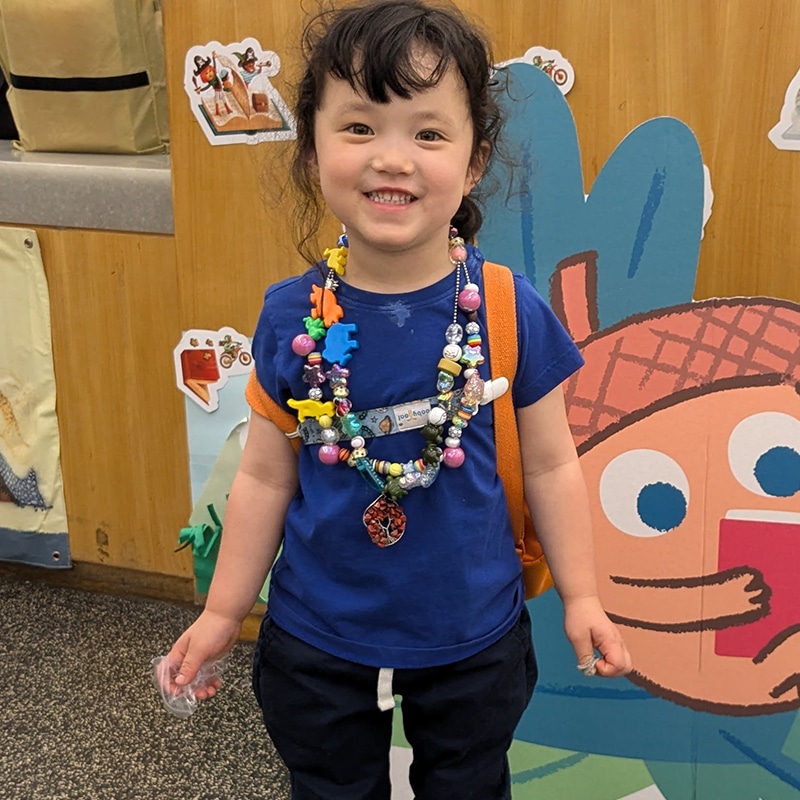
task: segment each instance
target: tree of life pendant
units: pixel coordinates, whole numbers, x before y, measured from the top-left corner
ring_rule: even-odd
[[[386,496],[382,494],[364,511],[362,519],[371,539],[377,546],[382,548],[395,544],[404,534],[407,518],[400,505]]]

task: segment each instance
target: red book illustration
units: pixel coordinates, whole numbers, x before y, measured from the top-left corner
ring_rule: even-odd
[[[183,382],[185,386],[202,400],[206,404],[210,404],[210,396],[207,385],[216,382],[220,379],[219,369],[215,352],[213,348],[205,349],[185,350],[181,352],[181,365]]]

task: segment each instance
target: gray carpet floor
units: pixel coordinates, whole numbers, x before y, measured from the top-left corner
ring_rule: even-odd
[[[201,705],[191,717],[181,721],[165,711],[150,678],[150,659],[166,653],[176,637],[199,614],[199,609],[160,602],[90,593],[5,577],[0,579],[0,800],[286,800],[289,796],[287,772],[267,737],[250,685],[251,644],[237,644],[227,669],[224,686],[216,698]]]

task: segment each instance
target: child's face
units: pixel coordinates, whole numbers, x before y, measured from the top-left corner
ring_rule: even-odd
[[[465,89],[455,71],[449,69],[437,86],[404,99],[394,96],[389,103],[379,104],[354,91],[346,81],[327,78],[315,120],[315,163],[323,196],[332,212],[346,225],[352,254],[359,245],[368,245],[373,252],[396,253],[417,251],[428,246],[445,247],[447,229],[464,196],[471,190],[481,175],[472,166],[473,129]],[[423,57],[419,68],[431,70],[433,62]]]

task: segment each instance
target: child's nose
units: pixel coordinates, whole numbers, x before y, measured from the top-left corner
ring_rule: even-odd
[[[372,160],[372,167],[375,171],[396,174],[411,174],[414,170],[414,164],[413,160],[405,149],[401,145],[395,144],[387,144],[375,153]]]

